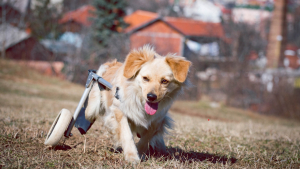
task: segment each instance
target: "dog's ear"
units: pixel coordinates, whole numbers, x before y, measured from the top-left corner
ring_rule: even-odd
[[[140,69],[143,64],[149,61],[154,59],[154,54],[153,54],[149,51],[148,53],[147,49],[144,48],[139,50],[134,50],[129,53],[126,58],[125,62],[124,73],[124,77],[129,78],[133,77]]]
[[[174,78],[178,81],[182,83],[186,80],[189,69],[191,65],[191,62],[186,60],[184,57],[178,57],[170,56],[166,56],[166,61],[172,70],[173,74],[174,74]]]

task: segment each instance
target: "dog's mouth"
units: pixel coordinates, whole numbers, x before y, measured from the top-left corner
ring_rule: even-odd
[[[153,103],[146,101],[145,106],[146,113],[150,115],[154,115],[156,112],[157,111],[159,102]]]

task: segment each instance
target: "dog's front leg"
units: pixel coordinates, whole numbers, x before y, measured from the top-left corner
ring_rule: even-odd
[[[144,159],[146,154],[145,153],[147,152],[150,139],[151,139],[151,135],[147,134],[147,135],[142,136],[137,145],[137,147],[139,154],[142,160],[143,159]]]
[[[120,109],[115,106],[113,106],[112,105],[111,110],[115,115],[115,116],[117,123],[116,133],[118,141],[121,143],[124,152],[125,158],[125,160],[132,162],[139,162],[140,160],[137,149],[134,142],[133,135],[130,128],[127,117],[124,114]]]
[[[163,137],[165,128],[164,130],[164,127],[167,122],[169,127],[171,125],[168,118],[165,118],[165,119],[160,125],[153,123],[152,124],[148,129],[141,132],[141,138],[137,145],[138,151],[142,159],[143,158],[144,158],[146,151],[147,153],[148,147],[150,144],[155,151],[156,152],[162,154],[166,154],[166,148],[165,143]]]
[[[141,135],[141,137],[137,145],[137,147],[139,154],[142,159],[144,159],[146,154],[145,153],[147,152],[149,144],[150,141],[155,134],[156,130],[155,130],[152,125],[151,127],[144,131]]]

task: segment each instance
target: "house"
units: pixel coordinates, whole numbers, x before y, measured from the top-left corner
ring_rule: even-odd
[[[24,27],[24,19],[27,9],[27,0],[21,1],[15,1],[3,0],[1,4],[0,2],[0,24],[6,24],[8,23],[15,26]]]
[[[218,42],[223,39],[224,33],[222,27],[220,23],[213,23],[205,22],[197,20],[193,20],[185,18],[165,17],[161,17],[155,13],[144,11],[138,10],[132,14],[125,17],[124,19],[130,26],[123,31],[130,36],[130,48],[132,49],[140,47],[145,44],[149,44],[153,45],[158,53],[165,55],[168,53],[175,53],[178,55],[185,56],[186,48],[186,43],[189,39],[198,43],[205,44],[214,42]]]
[[[12,26],[8,24],[1,24],[0,27],[0,51],[5,54],[5,58],[23,60],[51,60],[52,58],[52,53],[48,50],[34,38],[30,36],[27,32],[16,27]],[[5,52],[2,51],[5,50]]]
[[[258,24],[263,21],[271,18],[272,14],[270,11],[258,9],[239,8],[238,8],[234,8],[232,11],[232,18],[234,22],[243,22],[247,23],[251,25],[255,25]]]
[[[130,37],[130,45],[131,49],[140,47],[146,44],[150,44],[154,46],[159,53],[163,54],[172,53],[176,53],[183,56],[184,54],[185,43],[188,39],[195,41],[199,43],[210,43],[218,41],[224,37],[223,29],[220,23],[212,23],[189,19],[183,18],[166,17],[162,17],[155,13],[139,10],[127,16],[123,20],[130,25],[123,32],[127,33]],[[92,13],[95,9],[93,6],[87,5],[79,8],[79,9],[72,11],[66,13],[59,22],[64,27],[64,31],[75,32],[79,32],[83,29],[90,27],[92,23],[90,19],[93,15]]]
[[[61,71],[64,66],[64,63],[59,61],[60,57],[54,57],[53,53],[49,50],[37,40],[29,35],[27,32],[16,27],[12,26],[8,24],[0,24],[0,51],[2,56],[8,59],[12,59],[21,64],[33,68],[46,75],[52,75],[64,78],[63,73],[62,75]]]
[[[86,5],[81,7],[76,10],[70,11],[64,14],[59,22],[63,27],[63,31],[66,32],[79,32],[85,28],[86,28],[90,27],[92,23],[90,19],[90,18],[94,17],[93,16],[92,12],[96,10],[95,9],[93,6],[89,5]]]
[[[212,22],[217,23],[221,22],[221,18],[222,12],[220,8],[215,4],[212,2],[208,0],[197,0],[193,1],[189,1],[189,3],[185,3],[183,6],[183,12],[185,17],[191,18],[197,20],[201,20],[207,22]]]
[[[44,39],[40,41],[43,46],[45,47],[55,55],[57,61],[60,61],[69,62],[67,61],[72,59],[71,55],[72,56],[74,56],[76,52],[76,46],[73,45],[67,42],[55,40]]]
[[[287,44],[284,53],[285,56],[284,63],[285,66],[293,69],[299,69],[300,67],[300,49],[298,49],[296,45],[292,44]]]

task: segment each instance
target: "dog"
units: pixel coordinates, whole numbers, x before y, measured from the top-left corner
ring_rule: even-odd
[[[169,115],[168,111],[175,99],[181,92],[188,83],[187,78],[191,63],[183,57],[176,56],[169,54],[166,56],[161,56],[155,52],[153,48],[148,45],[146,45],[136,50],[132,50],[126,57],[124,64],[116,61],[108,62],[100,66],[96,74],[102,77],[113,85],[112,90],[99,90],[98,84],[93,86],[88,97],[88,103],[85,115],[86,119],[93,123],[99,115],[103,116],[105,126],[110,129],[115,141],[114,146],[116,147],[121,146],[126,160],[130,162],[139,162],[142,157],[143,159],[150,145],[154,150],[164,154],[166,153],[166,148],[163,136],[167,132],[167,128],[171,128],[173,121]],[[136,135],[140,138],[139,142],[135,146],[134,137]]]

